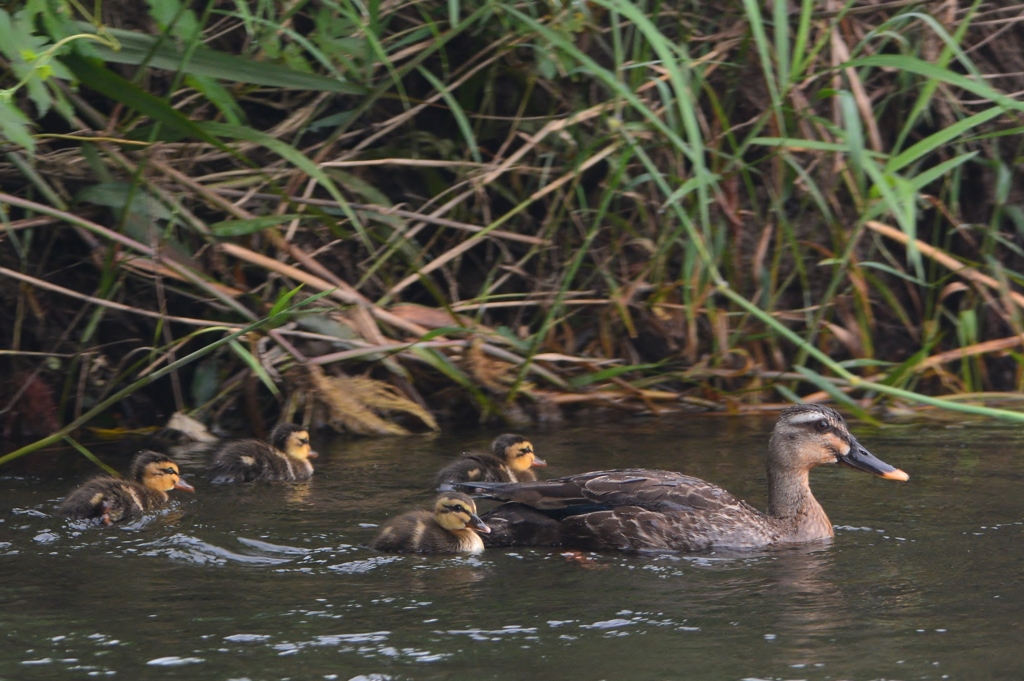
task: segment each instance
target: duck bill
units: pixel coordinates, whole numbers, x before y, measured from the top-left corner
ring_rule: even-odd
[[[531,467],[548,467],[546,461],[537,457],[535,455],[531,464]]]
[[[310,450],[307,455],[307,458],[314,459],[318,458],[319,454],[315,451],[314,450]]]
[[[900,481],[906,481],[910,478],[907,473],[884,462],[874,456],[854,439],[847,454],[839,457],[838,462],[856,469],[870,473],[885,479]]]
[[[481,533],[490,533],[491,531],[489,527],[482,521],[480,517],[474,514],[471,514],[469,522],[467,524],[468,527]]]
[[[179,479],[174,485],[174,489],[190,492],[195,492],[194,487],[183,480]]]

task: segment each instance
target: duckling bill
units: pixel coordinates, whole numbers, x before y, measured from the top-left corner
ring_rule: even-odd
[[[313,468],[310,459],[317,458],[318,454],[311,449],[308,431],[303,427],[285,422],[279,425],[272,431],[269,443],[254,439],[230,441],[217,450],[210,472],[210,480],[215,483],[227,483],[261,481],[298,481],[307,480],[312,476]]]
[[[384,526],[371,544],[371,548],[384,552],[403,553],[453,554],[460,553],[478,554],[484,550],[484,544],[477,532],[488,533],[491,529],[476,515],[476,504],[470,496],[456,492],[450,492],[437,497],[433,511],[420,510],[408,512],[393,519]]]
[[[76,519],[96,519],[105,525],[136,518],[167,503],[169,499],[167,492],[173,489],[194,492],[194,488],[181,479],[178,465],[166,455],[151,451],[142,451],[134,457],[127,479],[120,479],[109,476],[101,476],[93,479],[71,492],[59,508],[59,512],[68,517]]]
[[[486,539],[487,546],[564,546],[585,550],[658,551],[700,551],[718,548],[748,549],[783,543],[800,543],[831,538],[835,534],[832,525],[809,486],[809,470],[821,465],[838,463],[891,480],[906,481],[910,476],[873,456],[850,434],[839,412],[822,405],[802,405],[783,410],[772,432],[768,448],[768,511],[763,513],[719,487],[700,479],[668,471],[641,469],[600,471],[539,482],[518,484],[496,483],[461,483],[455,488],[506,502],[483,517],[494,532]]]
[[[437,477],[436,487],[446,490],[452,483],[465,482],[525,482],[538,480],[531,468],[546,467],[547,462],[536,456],[532,443],[523,436],[514,434],[503,434],[496,438],[492,444],[490,453],[477,453],[467,454],[457,459],[440,471]]]

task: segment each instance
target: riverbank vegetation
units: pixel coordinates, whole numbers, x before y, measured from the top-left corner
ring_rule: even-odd
[[[1021,130],[1024,52],[1021,6],[982,2],[718,3],[596,0],[586,3],[439,2],[105,2],[32,0],[2,9],[0,303],[4,384],[0,420],[7,436],[60,432],[59,426],[151,427],[182,410],[217,428],[262,430],[280,413],[356,433],[404,433],[463,419],[550,420],[588,406],[643,412],[771,409],[796,399],[829,400],[867,420],[922,404],[1012,418],[1024,415],[983,404],[1015,397],[1024,382],[1024,227]]]

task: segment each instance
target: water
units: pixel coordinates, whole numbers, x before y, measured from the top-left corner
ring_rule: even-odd
[[[431,502],[431,477],[453,454],[487,444],[496,433],[481,431],[428,438],[316,442],[321,454],[312,483],[212,487],[202,479],[202,461],[182,462],[198,494],[177,494],[173,508],[126,527],[95,529],[50,516],[65,493],[93,472],[71,455],[49,455],[0,472],[0,679],[364,679],[610,679],[1016,679],[1023,678],[1024,568],[1024,435],[1000,424],[950,426],[855,428],[857,438],[875,454],[912,475],[908,484],[885,481],[845,468],[819,469],[812,474],[813,489],[838,529],[834,542],[735,555],[645,557],[610,554],[571,557],[540,549],[490,551],[476,558],[381,555],[364,548],[380,523],[399,511]],[[552,476],[592,469],[640,465],[681,470],[715,482],[764,508],[763,454],[771,419],[690,418],[577,425],[528,432]],[[128,460],[107,455],[123,469]]]

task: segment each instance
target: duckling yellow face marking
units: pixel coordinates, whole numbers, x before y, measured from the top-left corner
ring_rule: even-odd
[[[520,472],[528,469],[534,466],[542,466],[547,464],[536,458],[533,446],[529,441],[522,441],[511,445],[505,449],[505,453],[507,465],[514,471]]]
[[[289,457],[300,460],[306,460],[310,458],[316,458],[318,455],[311,448],[308,431],[300,430],[290,434],[285,445],[285,452]]]
[[[461,494],[451,494],[439,497],[435,505],[434,516],[437,523],[445,529],[454,532],[458,532],[471,529],[486,533],[490,530],[480,519],[476,514],[475,502],[468,496]]]
[[[150,462],[145,466],[142,477],[142,484],[150,489],[164,493],[173,489],[180,489],[186,491],[194,491],[193,487],[181,479],[179,470],[177,465],[169,460]]]

